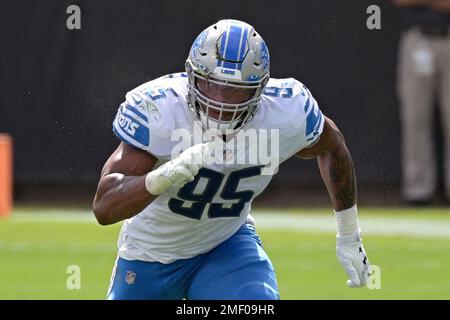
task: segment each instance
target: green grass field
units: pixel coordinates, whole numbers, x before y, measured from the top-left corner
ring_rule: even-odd
[[[364,244],[371,263],[380,267],[381,289],[348,289],[345,284],[346,276],[335,256],[335,229],[333,216],[329,209],[312,209],[256,211],[257,229],[276,270],[282,299],[450,299],[450,208],[440,208],[416,210],[406,209],[370,209],[360,208],[360,223],[363,230]],[[15,209],[11,217],[0,221],[0,299],[104,299],[116,254],[116,243],[120,224],[106,227],[99,226],[88,210],[19,207]],[[71,265],[78,265],[81,270],[81,290],[66,289],[67,268]]]

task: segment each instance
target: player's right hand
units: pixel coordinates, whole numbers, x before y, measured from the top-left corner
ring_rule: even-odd
[[[158,168],[148,173],[145,179],[145,184],[148,191],[154,195],[159,195],[172,186],[180,187],[191,181],[193,181],[199,170],[202,166],[206,164],[207,158],[210,151],[210,143],[205,143],[201,144],[198,144],[191,147],[182,152],[179,156],[172,160],[167,162]]]

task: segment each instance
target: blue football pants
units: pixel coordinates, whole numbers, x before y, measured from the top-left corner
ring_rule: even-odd
[[[244,224],[234,235],[209,252],[187,259],[178,260],[168,264],[163,264],[158,262],[132,261],[126,260],[119,257],[115,265],[107,299],[130,299],[134,300],[147,299],[158,299],[169,300],[173,299],[208,300],[278,300],[279,296],[276,278],[272,264],[264,250],[260,239],[252,225]]]

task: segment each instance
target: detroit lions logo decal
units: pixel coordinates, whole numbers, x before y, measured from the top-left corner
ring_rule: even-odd
[[[200,34],[194,42],[191,49],[192,54],[193,58],[197,58],[199,54],[199,49],[200,51],[203,47],[205,41],[208,34],[208,31],[206,30]]]
[[[269,69],[269,54],[268,49],[264,41],[262,41],[261,44],[261,48],[260,57],[263,67],[264,71],[268,71]]]

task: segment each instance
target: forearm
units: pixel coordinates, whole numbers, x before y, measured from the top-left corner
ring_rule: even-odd
[[[347,284],[350,287],[360,287],[366,284],[371,271],[370,265],[361,242],[356,201],[357,196],[355,171],[351,155],[346,146],[344,138],[342,134],[334,122],[325,116],[325,121],[322,133],[318,141],[308,148],[301,150],[297,155],[302,158],[309,159],[317,156],[320,172],[329,194],[335,211],[336,224],[337,228],[336,239],[336,253],[339,260],[343,266],[349,277]]]
[[[132,217],[141,211],[156,197],[148,192],[145,186],[145,175],[141,176],[127,176],[117,173],[112,173],[102,177],[93,204],[93,210],[97,219],[100,224],[105,225],[112,224]]]
[[[333,151],[325,152],[318,156],[318,163],[321,175],[326,186],[335,211],[339,211],[350,208],[356,203],[357,196],[356,177],[352,158],[342,138],[341,141]]]

